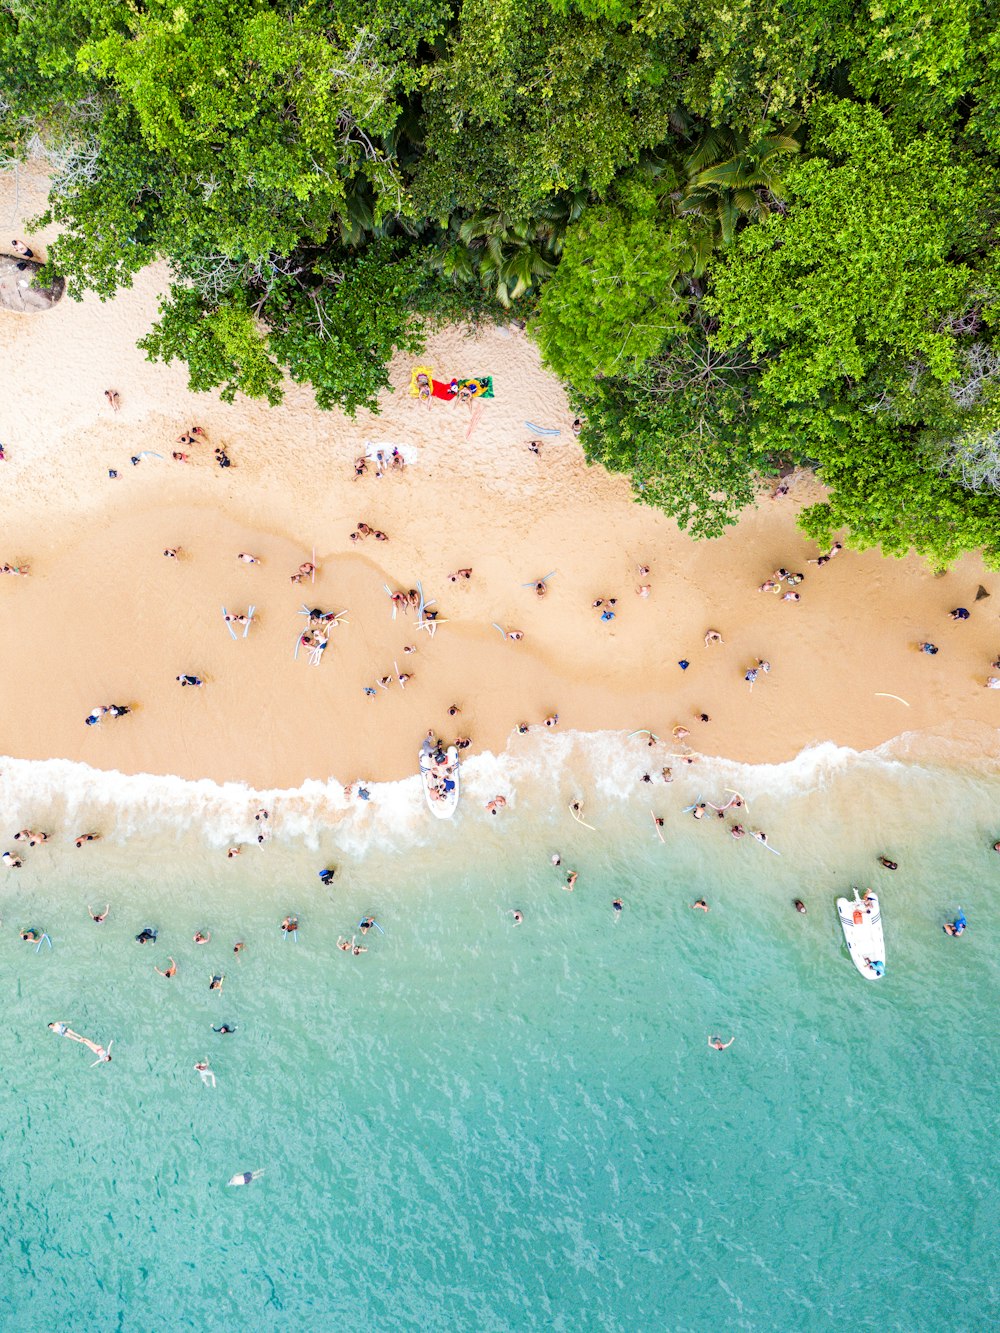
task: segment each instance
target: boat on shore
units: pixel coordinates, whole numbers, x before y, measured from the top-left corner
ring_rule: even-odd
[[[457,808],[460,796],[459,758],[457,748],[453,745],[445,751],[429,737],[424,740],[419,753],[419,765],[426,803],[432,814],[439,819],[451,818]]]
[[[853,901],[843,897],[837,899],[837,910],[849,953],[858,971],[867,979],[873,980],[881,977],[885,970],[885,948],[881,914],[878,897],[869,889],[861,899],[855,886]]]

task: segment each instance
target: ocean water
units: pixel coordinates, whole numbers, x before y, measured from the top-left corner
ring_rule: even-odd
[[[450,1330],[983,1329],[996,1326],[997,903],[1000,767],[982,751],[916,738],[872,755],[821,747],[782,767],[752,768],[703,760],[666,785],[638,781],[651,753],[638,738],[547,736],[465,766],[463,805],[452,824],[430,819],[415,782],[374,787],[368,806],[317,783],[287,794],[103,774],[65,763],[3,762],[0,785],[5,837],[24,825],[54,832],[15,872],[0,871],[0,1060],[0,1223],[5,1241],[0,1327],[15,1330]],[[853,883],[878,885],[886,926],[887,975],[875,984],[860,978],[843,949],[833,899]],[[748,798],[740,822],[765,831],[776,853],[682,812],[700,796],[720,803],[727,788]],[[113,1063],[90,1068],[90,1053],[46,1030],[54,1019],[112,1047]],[[370,912],[381,923],[357,958],[335,947]],[[269,805],[273,839],[257,848],[253,810]],[[970,928],[956,941],[940,928],[961,904]],[[77,851],[68,835],[101,828],[105,840]],[[47,930],[53,947],[21,943],[23,926]],[[298,938],[285,940],[278,924],[289,910],[300,915]],[[264,1170],[248,1188],[225,1187],[235,1171]],[[209,1059],[218,1085],[205,1088],[192,1065]],[[482,807],[498,791],[511,803],[495,820]],[[145,924],[160,930],[155,948],[133,943]],[[109,902],[108,921],[94,926],[85,907]],[[179,970],[169,982],[152,971],[171,955]],[[325,863],[338,867],[328,890],[315,877]],[[900,862],[895,874],[875,867],[881,851]],[[706,1041],[715,1032],[735,1044],[718,1053]],[[582,798],[588,830],[566,808]],[[213,971],[226,974],[221,995],[207,988]],[[574,892],[562,888],[568,868],[580,871]],[[649,810],[665,819],[661,844]]]

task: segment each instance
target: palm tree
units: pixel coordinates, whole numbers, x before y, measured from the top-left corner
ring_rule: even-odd
[[[746,131],[708,127],[682,163],[687,179],[680,203],[680,213],[696,213],[712,222],[724,247],[731,243],[741,218],[756,220],[768,213],[785,198],[785,188],[780,172],[785,158],[800,151],[801,145],[795,136],[799,126],[793,125],[787,129],[766,133],[753,138]]]

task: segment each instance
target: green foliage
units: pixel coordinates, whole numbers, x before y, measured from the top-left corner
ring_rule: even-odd
[[[696,227],[681,219],[662,223],[642,217],[631,219],[618,208],[593,209],[567,240],[560,266],[541,296],[535,333],[545,360],[559,375],[585,393],[595,377],[619,375],[638,368],[658,352],[666,339],[683,328],[685,301],[677,286],[680,277],[699,267]]]
[[[359,257],[343,256],[326,261],[312,271],[319,284],[306,286],[287,278],[278,285],[266,308],[266,318],[273,329],[267,344],[294,381],[313,384],[319,407],[327,408],[338,405],[352,417],[359,406],[377,411],[378,394],[389,386],[387,363],[395,351],[419,352],[424,346],[423,322],[414,310],[425,278],[419,258],[397,256],[392,246],[382,243]]]
[[[281,371],[268,354],[267,337],[238,293],[212,308],[196,291],[174,285],[160,305],[160,318],[139,344],[150,360],[182,360],[188,363],[190,388],[195,391],[218,389],[223,400],[231,403],[238,391],[252,397],[263,397],[273,405],[281,400]]]
[[[940,325],[947,312],[962,305],[973,271],[959,259],[971,257],[989,227],[987,208],[990,186],[980,175],[953,161],[948,141],[928,135],[899,143],[877,111],[845,102],[831,103],[814,124],[813,157],[788,171],[787,185],[795,206],[784,215],[774,213],[740,234],[725,266],[718,269],[708,308],[721,322],[717,341],[723,346],[746,342],[768,360],[760,390],[777,403],[812,400],[848,381],[860,380],[884,360],[903,366],[915,361],[943,381],[955,374],[954,336]]]

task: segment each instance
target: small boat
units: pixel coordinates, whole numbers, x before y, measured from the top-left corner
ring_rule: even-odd
[[[439,819],[451,818],[455,812],[460,798],[459,758],[457,748],[453,746],[449,747],[445,755],[434,747],[426,738],[419,753],[419,764],[426,802],[432,814]]]
[[[859,972],[867,979],[878,979],[885,972],[885,949],[882,922],[878,897],[869,889],[862,900],[855,886],[853,902],[841,896],[837,901],[838,914],[850,955]]]

